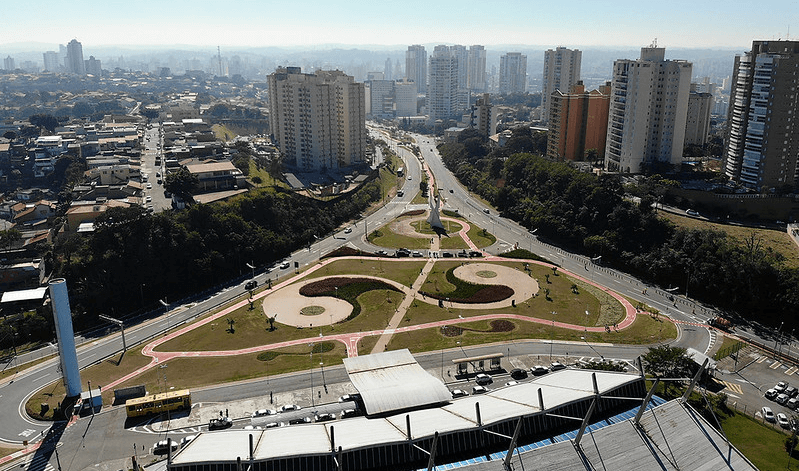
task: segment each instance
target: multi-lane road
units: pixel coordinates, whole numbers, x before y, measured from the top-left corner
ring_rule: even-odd
[[[650,286],[645,296],[642,292],[646,285],[633,277],[593,263],[590,259],[564,251],[540,241],[524,227],[501,217],[462,187],[443,165],[435,149],[435,139],[424,136],[414,136],[445,200],[444,208],[458,209],[460,213],[495,235],[498,242],[488,250],[496,255],[515,245],[530,250],[572,271],[624,295],[642,300],[679,321],[697,324],[696,328],[682,329],[676,344],[706,352],[715,339],[710,330],[698,326],[714,315],[711,310]],[[0,386],[0,403],[5,414],[0,414],[0,442],[19,443],[25,440],[35,443],[51,434],[52,442],[62,442],[62,454],[68,454],[70,462],[66,469],[80,469],[101,460],[130,456],[132,443],[152,441],[123,428],[124,411],[117,410],[81,420],[61,434],[53,424],[34,421],[24,415],[24,405],[30,394],[61,377],[53,359],[17,376]],[[297,251],[288,258],[290,267],[256,275],[260,287],[269,278],[273,280],[293,274],[295,261],[301,266],[317,263],[320,256],[346,244],[370,251],[379,249],[364,240],[367,233],[405,212],[416,193],[421,176],[421,161],[376,129],[370,129],[373,135],[379,133],[406,162],[407,178],[403,180],[404,195],[387,201],[381,208],[351,226],[352,232],[345,232],[343,228],[333,234],[323,235],[311,246]],[[189,321],[245,293],[243,282],[195,303],[171,307],[160,317],[126,329],[127,345],[133,345],[162,334],[178,325]],[[267,390],[277,393],[302,389],[310,381],[308,373],[297,373],[239,384],[218,386],[193,391],[194,402],[220,402],[263,395]],[[548,355],[552,350],[557,355],[633,359],[647,349],[639,346],[598,346],[569,343],[551,345],[539,342],[516,342],[507,346],[509,355]],[[121,340],[118,334],[85,343],[78,350],[79,365],[86,366],[121,350]],[[459,350],[418,355],[419,362],[428,370],[440,367],[443,380],[445,363],[465,353]],[[342,367],[326,368],[327,383],[345,383],[347,379]],[[51,452],[38,452],[45,458],[43,468],[58,465]],[[470,355],[488,351],[486,346],[469,350]],[[151,142],[160,142],[157,132],[150,131]],[[40,356],[52,353],[51,349],[33,354]]]

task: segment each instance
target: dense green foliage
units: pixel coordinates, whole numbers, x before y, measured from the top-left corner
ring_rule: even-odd
[[[491,151],[480,137],[464,132],[459,142],[441,145],[439,149],[444,162],[462,183],[494,204],[504,217],[510,218],[529,228],[538,228],[536,235],[555,244],[592,256],[602,256],[602,263],[615,266],[662,286],[687,288],[691,296],[749,317],[773,324],[783,320],[793,322],[793,316],[785,316],[799,309],[799,271],[781,266],[779,256],[762,248],[756,239],[740,245],[720,231],[679,229],[657,215],[651,204],[661,189],[654,185],[638,204],[628,199],[618,177],[613,175],[599,177],[578,171],[565,163],[554,162],[528,152],[537,147],[536,136],[527,129],[515,130],[505,147]]]
[[[96,220],[94,233],[87,237],[69,237],[58,242],[54,247],[51,262],[55,275],[69,279],[71,303],[78,328],[83,328],[99,314],[116,312],[119,316],[143,307],[157,305],[159,299],[174,300],[218,285],[250,272],[245,264],[266,265],[314,241],[315,237],[328,233],[381,197],[379,182],[373,180],[357,191],[326,202],[310,199],[293,193],[266,189],[252,192],[222,203],[196,205],[185,211],[149,215],[138,207],[110,209]]]

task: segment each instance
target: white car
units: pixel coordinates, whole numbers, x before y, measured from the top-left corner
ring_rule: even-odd
[[[286,261],[280,264],[280,269],[286,269],[290,267],[290,263]]]
[[[301,409],[301,407],[295,404],[289,404],[282,406],[279,411],[281,412],[296,411]]]
[[[259,417],[263,417],[272,415],[276,415],[277,413],[278,412],[273,409],[261,409],[252,413],[252,417],[254,418]]]
[[[352,228],[348,227],[344,230],[345,235],[346,234],[352,233]]]
[[[146,185],[147,190],[148,189],[152,189],[152,184],[148,182]]]
[[[189,444],[196,436],[197,435],[189,435],[185,437],[183,437],[180,441],[180,446],[181,448]]]
[[[169,449],[171,443],[171,449],[173,452],[177,450],[179,445],[177,441],[162,440],[157,442],[153,446],[153,454],[166,454]]]
[[[453,398],[465,397],[469,395],[466,391],[460,389],[456,389],[450,392]]]
[[[762,415],[765,421],[772,422],[772,423],[776,422],[775,416],[771,408],[767,406],[766,406],[761,409],[761,411]]]
[[[517,381],[513,380],[512,380],[505,383],[505,386],[512,386],[520,384]]]
[[[790,423],[788,417],[783,413],[778,413],[776,417],[777,422],[780,426],[781,427],[785,429],[789,429],[790,427]]]
[[[487,385],[492,383],[493,381],[492,377],[490,375],[483,373],[479,373],[475,378],[475,380],[477,384],[482,386]]]
[[[486,386],[477,385],[472,388],[472,394],[483,394],[488,392],[488,388],[484,387]]]

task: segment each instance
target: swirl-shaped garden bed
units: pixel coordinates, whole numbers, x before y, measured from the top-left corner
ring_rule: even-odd
[[[357,297],[366,292],[374,290],[388,290],[400,292],[397,288],[385,282],[369,278],[349,277],[331,277],[304,285],[299,291],[301,295],[310,297],[321,296],[329,296],[338,298],[347,301],[353,306],[353,310],[346,320],[352,320],[360,314],[361,308],[360,304],[357,300]]]

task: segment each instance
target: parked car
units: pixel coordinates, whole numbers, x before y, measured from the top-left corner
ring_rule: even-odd
[[[510,375],[514,380],[518,380],[527,378],[528,376],[527,371],[523,369],[519,368],[515,368],[511,371]]]
[[[490,214],[490,213],[489,209],[485,209],[482,211],[486,214]]]
[[[413,251],[412,253],[412,257],[423,257],[423,254],[421,252],[417,251]]]
[[[472,252],[471,250],[468,254],[470,258],[476,258],[481,257],[483,256],[482,252],[473,250]]]
[[[315,422],[322,422],[331,421],[336,419],[335,415],[331,413],[323,413],[315,416]]]
[[[784,405],[789,408],[793,410],[796,410],[797,406],[799,406],[799,399],[795,398],[792,398],[788,400],[788,402]]]
[[[475,380],[478,385],[487,385],[493,383],[493,379],[490,375],[483,373],[481,373],[476,375]]]
[[[765,398],[772,400],[776,399],[777,395],[779,394],[777,390],[773,388],[769,389],[765,392]]]
[[[289,421],[289,425],[294,425],[310,423],[312,422],[311,418],[306,416],[307,417],[296,418]]]
[[[789,386],[787,382],[782,381],[776,384],[774,388],[778,393],[781,393]]]
[[[454,193],[454,190],[453,189],[449,189],[449,193],[452,193],[450,194]]]
[[[404,191],[400,190],[397,192],[397,196],[400,197],[404,196]]]
[[[215,418],[211,419],[208,426],[209,430],[218,430],[228,428],[233,425],[233,420],[226,416],[225,417]]]
[[[273,409],[261,409],[252,413],[252,418],[263,417],[277,414],[277,411]]]
[[[485,388],[487,387],[481,385],[477,385],[472,388],[472,394],[483,394],[488,392],[488,388]]]
[[[339,397],[338,402],[340,403],[352,401],[357,401],[361,399],[361,398],[360,394],[354,393],[352,394],[346,394]]]
[[[790,423],[788,417],[783,413],[778,413],[776,417],[777,422],[780,426],[781,427],[785,429],[789,429],[790,427]]]
[[[556,371],[561,370],[566,368],[566,366],[561,363],[557,362],[552,362],[549,369],[551,370],[549,371]]]
[[[344,418],[356,416],[358,415],[358,413],[356,409],[346,409],[341,412],[340,417],[340,418]]]
[[[386,251],[382,250],[379,250],[375,252],[376,255],[381,256],[386,256],[388,255]]]
[[[776,422],[775,416],[771,408],[767,406],[763,406],[761,410],[762,415],[764,419],[765,420],[769,422]]]
[[[453,254],[449,252],[442,252],[441,255],[444,258],[452,258],[453,256]]]
[[[701,215],[697,211],[692,209],[688,209],[687,211],[686,209],[686,214],[690,215],[691,216],[697,216]]]
[[[177,441],[171,440],[162,440],[157,442],[153,446],[153,454],[166,454],[169,450],[170,446],[173,452],[177,451],[179,444]]]
[[[786,404],[789,398],[789,396],[783,393],[780,394],[779,393],[775,400],[778,404],[782,404],[782,405]]]
[[[505,386],[509,386],[518,385],[519,383],[517,381],[513,380],[505,383]]]
[[[196,435],[190,435],[183,437],[180,441],[180,446],[181,448],[186,446],[187,445],[195,438],[196,438]]]
[[[791,398],[795,398],[799,392],[796,388],[792,386],[788,386],[784,391],[784,394],[788,395]]]
[[[257,287],[258,283],[257,280],[250,280],[245,283],[245,289],[249,291],[253,290]]]
[[[463,251],[458,252],[457,256],[462,258],[466,258],[470,255],[465,250],[461,250]]]
[[[451,391],[452,396],[454,400],[454,398],[465,397],[469,395],[466,391],[460,389],[456,389]]]
[[[287,404],[280,407],[279,412],[283,413],[284,412],[292,411],[296,411],[301,409],[301,407],[295,404]]]
[[[284,422],[272,422],[265,424],[263,427],[267,429],[270,428],[282,427],[286,425]]]
[[[531,373],[536,376],[539,376],[548,373],[549,371],[547,368],[541,365],[535,365],[535,366],[531,368]]]
[[[346,234],[352,233],[352,228],[348,227],[344,230],[345,235]]]

